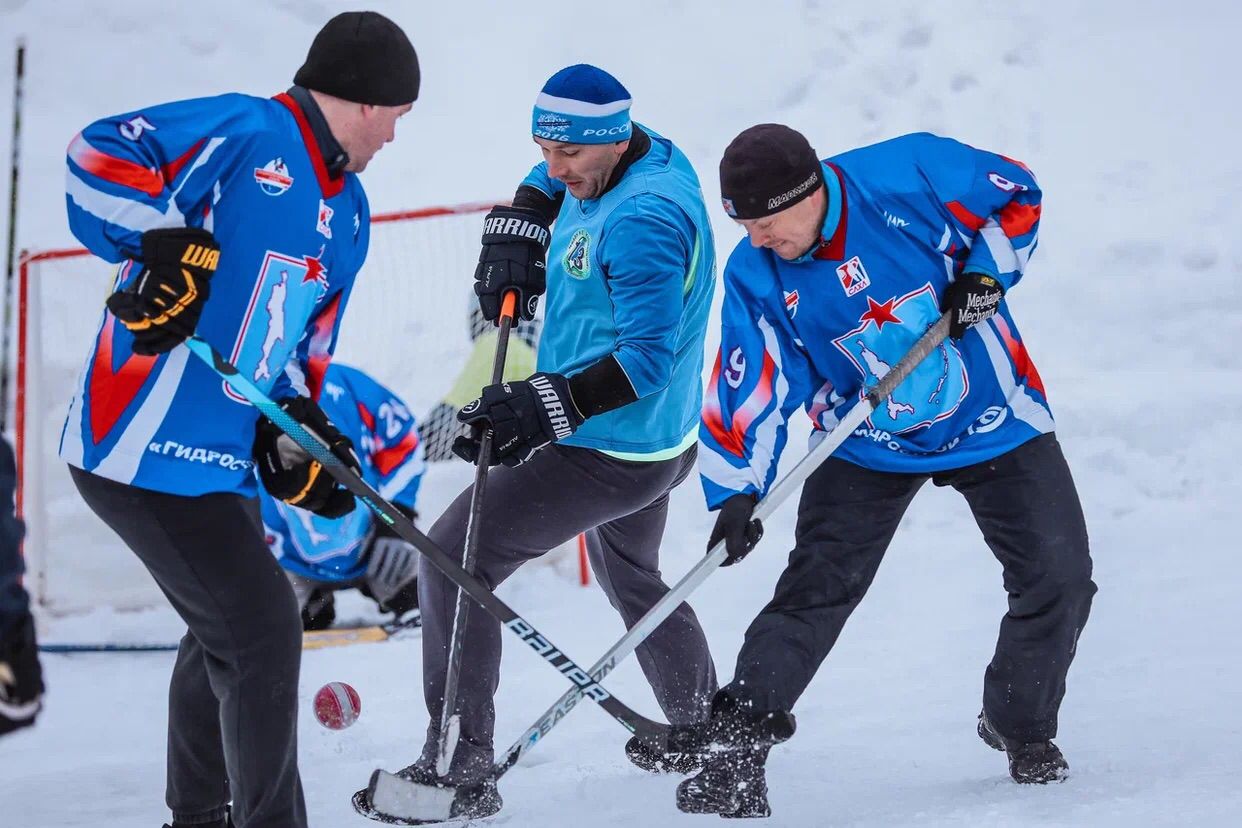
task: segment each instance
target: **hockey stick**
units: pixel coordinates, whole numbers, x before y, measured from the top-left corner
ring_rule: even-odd
[[[580,688],[583,694],[592,699],[649,747],[664,752],[670,727],[642,716],[614,696],[567,655],[557,648],[530,623],[497,597],[483,584],[468,573],[415,526],[411,521],[333,453],[324,441],[292,417],[241,373],[206,341],[195,335],[185,340],[185,345],[216,372],[226,383],[250,402],[315,459],[343,486],[357,497],[397,534],[418,549],[422,555],[505,627],[520,638],[555,669]]]
[[[915,343],[892,369],[865,393],[830,433],[826,434],[757,504],[753,514],[755,519],[766,520],[834,452],[947,336],[950,316],[946,313]],[[671,613],[726,560],[725,542],[721,540],[619,640],[590,669],[591,678],[600,681],[639,646]],[[392,775],[376,772],[369,792],[372,804],[384,813],[409,819],[450,819],[454,794],[452,789],[417,784]],[[563,719],[581,699],[582,692],[576,688],[568,691],[528,728],[493,767],[494,778],[498,778],[510,770],[527,751]],[[665,740],[669,749],[677,746]]]
[[[302,650],[311,650],[342,646],[357,643],[369,643],[386,641],[410,630],[418,629],[421,625],[421,616],[415,615],[402,621],[392,621],[377,625],[334,628],[303,632]],[[180,644],[167,642],[143,643],[120,642],[116,643],[63,643],[39,644],[39,652],[53,654],[146,652],[176,652]]]
[[[465,629],[469,612],[469,604],[466,594],[458,589],[450,640],[450,654],[442,703],[440,737],[436,766],[437,775],[444,777],[448,774],[459,740],[462,719],[456,709],[458,686],[462,660]],[[476,471],[465,538],[462,567],[468,574],[473,575],[478,549],[479,524],[482,518],[482,507],[491,456],[493,433],[492,428],[484,428],[481,435],[476,463]],[[491,378],[491,385],[499,384],[503,378],[510,332],[514,322],[517,292],[512,290],[504,293],[499,319],[499,328]]]

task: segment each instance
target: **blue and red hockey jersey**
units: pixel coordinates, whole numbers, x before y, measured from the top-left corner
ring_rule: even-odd
[[[966,271],[991,274],[1009,291],[1020,280],[1037,242],[1041,194],[1033,173],[1017,161],[945,138],[920,132],[827,158],[822,167],[829,200],[820,243],[798,260],[787,261],[742,239],[725,269],[721,345],[706,395],[700,431],[700,467],[709,509],[736,493],[764,494],[773,483],[793,410],[803,406],[820,432],[831,431],[867,387],[875,383],[940,316],[940,300],[947,286]],[[835,453],[842,459],[880,471],[925,473],[985,462],[1054,427],[1044,388],[1004,300],[995,316],[935,350]]]
[[[96,256],[120,264],[114,287],[122,288],[141,271],[138,256],[142,232],[154,228],[188,226],[211,230],[221,248],[219,264],[196,331],[274,398],[317,393],[355,276],[365,258],[369,237],[369,208],[361,184],[352,172],[331,178],[306,116],[294,99],[284,94],[268,99],[232,94],[160,105],[98,121],[77,134],[68,148],[67,205],[70,229]],[[184,496],[215,492],[256,493],[251,448],[257,411],[182,345],[156,358],[132,354],[132,335],[110,314],[103,311],[63,432],[60,456],[70,464],[123,483]]]
[[[365,480],[387,500],[413,511],[425,466],[424,450],[413,414],[398,396],[357,368],[333,362],[325,374],[319,403],[328,417],[353,444]],[[374,521],[371,510],[359,502],[351,513],[337,519],[323,517],[272,498],[260,485],[261,510],[268,544],[285,569],[318,582],[343,583],[364,575],[367,563],[362,558]]]

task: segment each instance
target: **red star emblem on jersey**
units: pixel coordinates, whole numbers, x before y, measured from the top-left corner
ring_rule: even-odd
[[[871,321],[875,323],[878,330],[882,330],[883,325],[890,322],[899,324],[903,322],[893,312],[895,299],[891,298],[882,304],[878,303],[871,297],[866,296],[870,308],[859,318],[862,322]]]
[[[318,257],[312,257],[308,255],[304,255],[304,262],[306,266],[306,270],[302,282],[304,284],[311,282],[326,282],[326,270],[321,263]]]

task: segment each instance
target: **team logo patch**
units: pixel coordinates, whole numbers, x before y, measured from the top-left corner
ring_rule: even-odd
[[[319,204],[316,230],[327,239],[332,239],[332,233],[330,223],[335,211],[325,203],[321,197]]]
[[[859,257],[855,256],[836,268],[837,275],[847,296],[852,297],[871,285],[866,271]]]
[[[585,229],[578,229],[573,234],[563,260],[563,266],[570,276],[577,279],[585,279],[589,276],[590,266],[590,246],[591,242],[590,235]]]
[[[857,327],[833,340],[833,345],[858,369],[864,387],[872,386],[888,374],[918,337],[940,317],[939,305],[930,285],[926,285],[903,296],[890,298],[881,303],[867,296],[869,308],[861,314]],[[890,393],[868,418],[867,425],[889,434],[902,434],[928,427],[953,415],[970,390],[964,362],[956,347],[947,342],[918,364],[908,377]]]
[[[272,196],[279,196],[288,190],[294,182],[293,177],[288,174],[288,168],[280,157],[271,160],[261,168],[254,168],[254,179],[265,193]]]
[[[722,204],[725,211],[730,217],[736,217],[737,213],[733,202],[731,199],[722,197]]]
[[[572,120],[566,118],[560,115],[552,113],[543,113],[537,119],[537,123],[540,128],[547,131],[556,133],[563,132],[572,125]]]
[[[785,307],[788,314],[791,319],[795,317],[798,309],[799,299],[798,291],[796,290],[784,292]]]
[[[319,258],[307,255],[296,257],[268,250],[255,278],[255,283],[239,333],[231,353],[230,361],[251,378],[265,393],[271,389],[294,351],[319,301],[326,294],[328,283],[327,272]],[[223,387],[227,396],[240,403],[248,402],[225,383]]]

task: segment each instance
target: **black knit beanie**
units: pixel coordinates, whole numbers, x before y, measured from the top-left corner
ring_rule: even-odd
[[[329,20],[315,37],[304,63],[294,77],[294,84],[352,102],[386,106],[399,106],[416,101],[419,92],[420,73],[417,55],[407,36],[396,23],[376,12],[343,12]]]
[[[806,138],[800,133],[784,125],[760,124],[744,130],[727,147],[720,163],[721,194],[725,211],[734,219],[751,219],[762,218],[790,207],[813,194],[822,182],[821,163]]]

